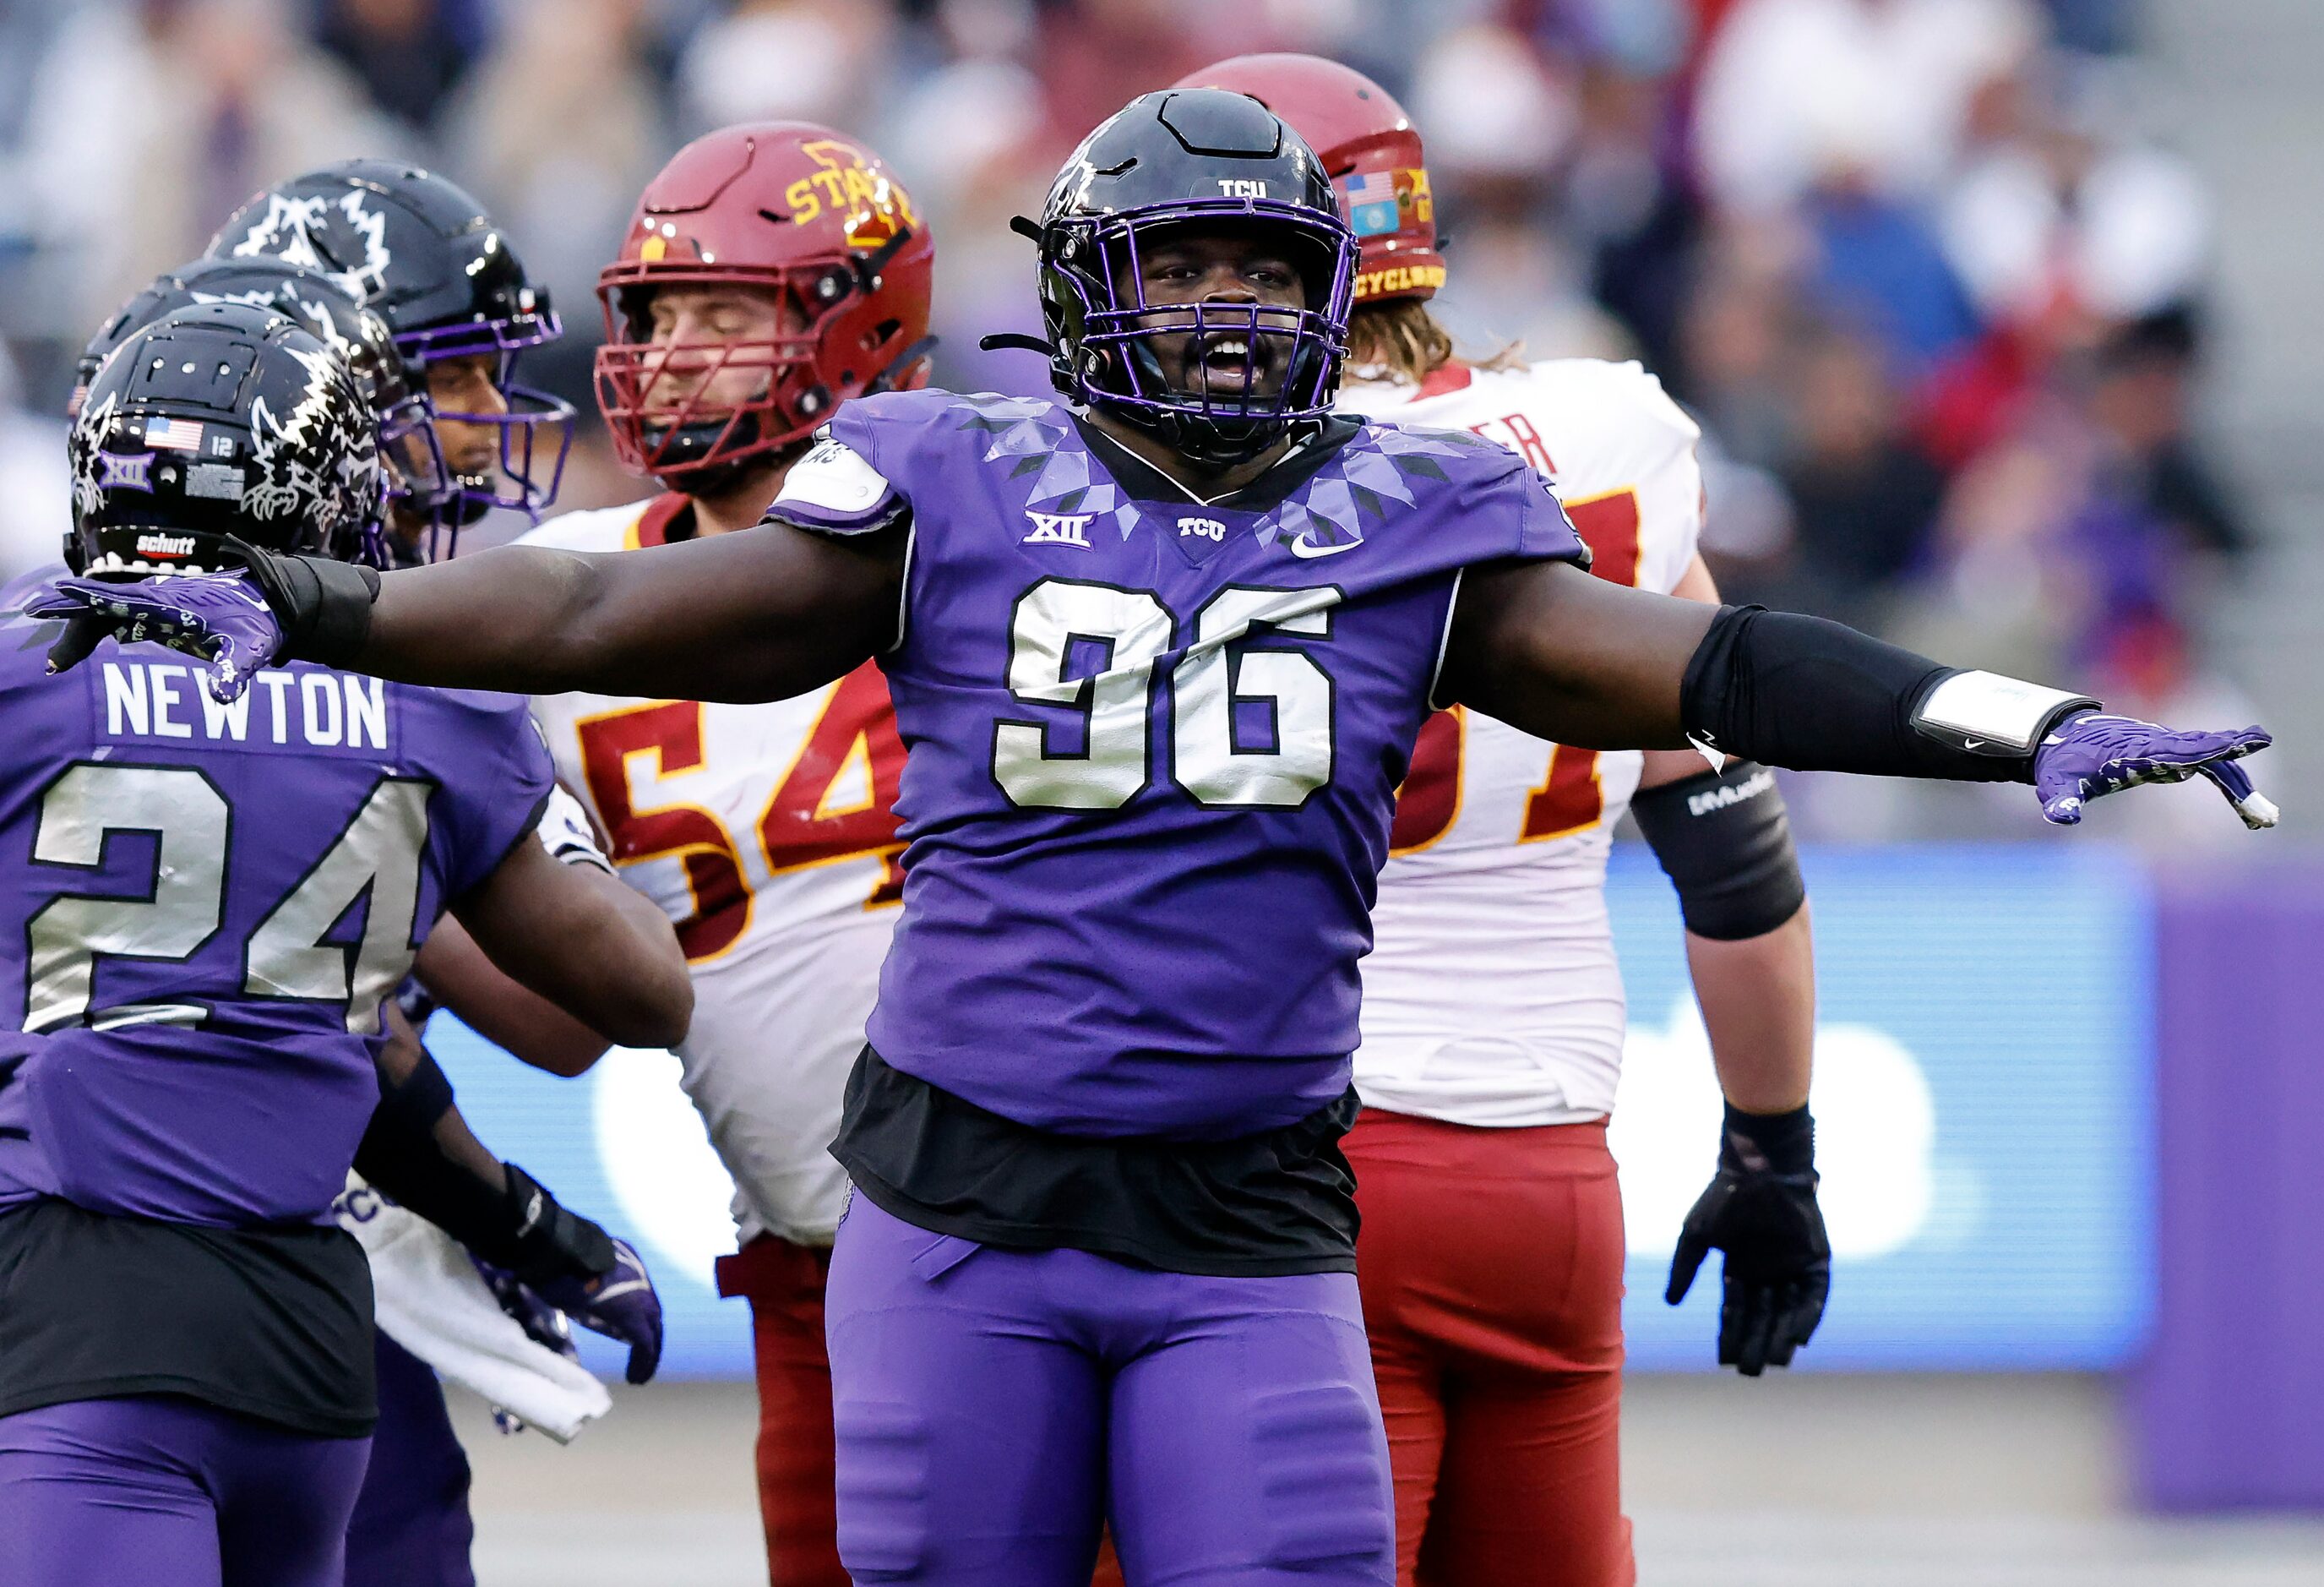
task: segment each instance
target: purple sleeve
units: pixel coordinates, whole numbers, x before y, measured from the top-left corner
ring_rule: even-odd
[[[791,466],[766,517],[817,533],[851,537],[873,532],[900,522],[910,512],[905,496],[873,464],[869,426],[848,422],[853,417],[844,410],[839,417],[824,428],[816,445]]]
[[[1521,558],[1569,560],[1586,569],[1591,565],[1592,552],[1575,530],[1563,505],[1542,475],[1529,466],[1520,468],[1513,483],[1522,496],[1515,555]]]
[[[459,743],[444,759],[434,825],[438,837],[447,906],[484,881],[520,842],[530,840],[555,782],[549,752],[521,697],[466,695],[454,706]]]

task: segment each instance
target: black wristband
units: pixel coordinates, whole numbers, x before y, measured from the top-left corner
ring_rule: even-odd
[[[1729,1103],[1725,1105],[1721,1143],[1721,1166],[1746,1171],[1786,1176],[1811,1176],[1814,1173],[1813,1121],[1807,1105],[1782,1113],[1758,1114],[1745,1112]]]
[[[1722,608],[1691,659],[1682,687],[1682,719],[1688,734],[1723,752],[1791,769],[1973,781],[2031,781],[2031,756],[1977,753],[1919,731],[1912,719],[1917,705],[1954,669],[1827,620],[1748,606]]]
[[[1744,940],[1776,929],[1795,916],[1806,898],[1782,796],[1771,770],[1754,762],[1736,760],[1721,770],[1638,791],[1631,807],[1641,833],[1674,886],[1687,931],[1712,940]]]
[[[283,631],[282,659],[309,660],[328,666],[346,666],[359,654],[368,635],[372,607],[380,588],[380,574],[369,567],[327,558],[271,552],[231,538],[226,544],[250,571]]]

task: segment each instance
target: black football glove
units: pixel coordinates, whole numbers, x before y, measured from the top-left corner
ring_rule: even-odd
[[[1718,1361],[1748,1376],[1759,1376],[1766,1366],[1787,1367],[1794,1352],[1811,1339],[1823,1313],[1830,1287],[1830,1247],[1817,1198],[1812,1120],[1805,1107],[1778,1116],[1742,1113],[1729,1104],[1726,1110],[1718,1173],[1683,1221],[1665,1297],[1671,1306],[1682,1302],[1710,1250],[1725,1252]]]
[[[630,1345],[625,1376],[633,1385],[647,1382],[656,1371],[664,1340],[661,1302],[641,1259],[629,1242],[609,1236],[602,1226],[567,1209],[520,1167],[506,1163],[509,1204],[518,1227],[513,1241],[490,1256],[533,1296],[584,1326]]]

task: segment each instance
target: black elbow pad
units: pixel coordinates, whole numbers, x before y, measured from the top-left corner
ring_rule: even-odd
[[[1675,888],[1687,930],[1714,940],[1738,940],[1763,935],[1791,920],[1804,901],[1805,892],[1781,793],[1771,770],[1752,761],[1730,761],[1725,769],[1639,791],[1631,805],[1641,833]]]

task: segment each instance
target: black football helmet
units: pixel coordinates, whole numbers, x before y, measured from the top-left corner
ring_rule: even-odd
[[[211,256],[242,259],[270,254],[327,274],[386,321],[395,346],[422,377],[417,381],[429,418],[498,429],[500,468],[512,487],[504,490],[487,474],[453,474],[414,486],[410,504],[438,528],[457,529],[498,505],[538,519],[554,498],[570,445],[574,408],[560,398],[513,383],[516,355],[562,335],[546,288],[532,282],[500,230],[471,195],[439,175],[394,161],[358,159],[319,169],[263,190],[229,218],[208,247]],[[432,361],[478,355],[497,355],[503,413],[439,410],[425,394],[424,367]]]
[[[264,549],[377,562],[384,487],[373,411],[342,355],[288,317],[263,305],[218,301],[182,308],[126,337],[93,374],[69,436],[74,521],[65,558],[76,573],[102,577],[212,571],[234,565],[222,542],[231,535]]]
[[[1070,158],[1050,189],[1038,226],[1019,223],[1039,244],[1038,276],[1055,385],[1072,401],[1111,412],[1156,436],[1182,455],[1220,465],[1254,457],[1296,424],[1321,420],[1331,411],[1346,350],[1356,245],[1321,162],[1299,134],[1252,97],[1213,88],[1144,94],[1099,126]],[[1261,227],[1296,263],[1306,292],[1304,309],[1211,300],[1176,305],[1148,304],[1139,273],[1139,252],[1176,228],[1214,230]],[[1197,363],[1193,387],[1168,383],[1149,339],[1157,334],[1190,334],[1220,350]],[[1261,371],[1283,370],[1273,390],[1262,390]],[[1235,378],[1212,381],[1220,356]]]
[[[347,362],[359,391],[373,407],[387,466],[388,499],[411,494],[414,484],[445,477],[446,468],[421,396],[383,321],[329,277],[275,256],[244,259],[199,259],[164,273],[124,304],[87,344],[78,364],[75,388],[67,411],[68,422],[76,418],[89,383],[106,356],[132,335],[181,308],[213,302],[239,302],[275,309],[332,347]]]

